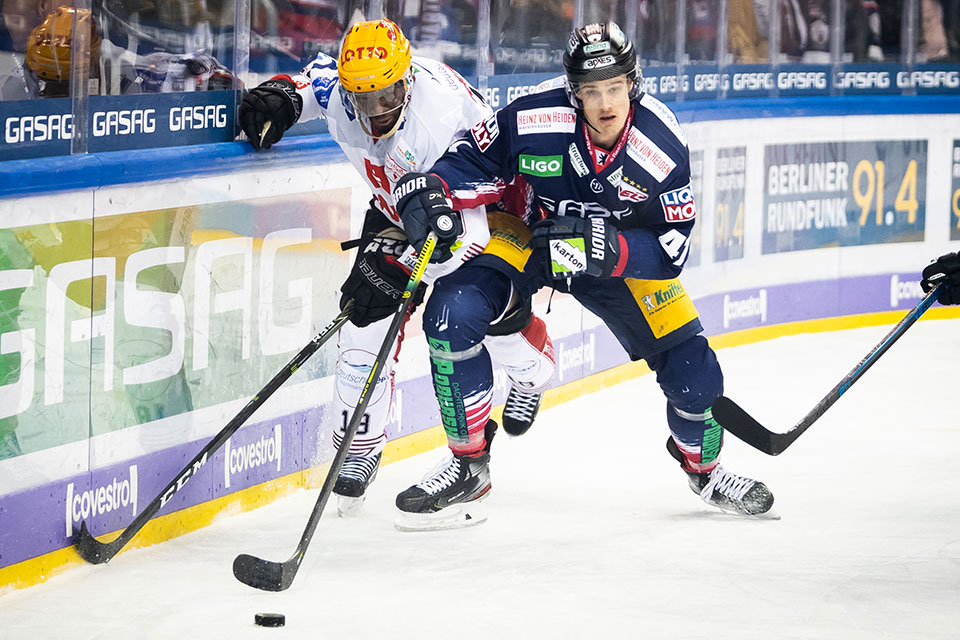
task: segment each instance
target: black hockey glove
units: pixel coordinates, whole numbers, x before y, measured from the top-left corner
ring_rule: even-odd
[[[546,267],[550,278],[561,279],[584,274],[595,277],[615,277],[621,275],[626,262],[627,248],[616,228],[604,218],[596,217],[586,219],[572,216],[562,216],[537,222],[533,227],[532,244],[535,250],[545,251],[549,257]]]
[[[256,149],[267,149],[280,140],[284,132],[296,123],[302,112],[303,100],[296,90],[296,86],[288,77],[277,76],[250,90],[244,97],[239,109],[239,122],[251,145]],[[269,123],[269,127],[264,134],[264,128]]]
[[[359,327],[364,327],[389,316],[397,311],[410,276],[410,271],[405,268],[399,260],[408,246],[402,231],[395,227],[391,227],[372,237],[368,237],[361,244],[351,272],[341,288],[343,294],[340,301],[341,311],[349,300],[354,300],[350,318],[352,323]]]
[[[937,296],[937,301],[944,305],[955,305],[960,304],[960,256],[956,253],[950,253],[942,256],[923,270],[921,285],[924,292],[928,292],[942,282],[946,281],[946,286],[941,289]]]
[[[437,244],[430,262],[443,262],[451,257],[458,244],[458,238],[464,231],[461,213],[452,209],[452,203],[447,194],[446,184],[436,175],[411,172],[405,175],[396,183],[393,192],[397,210],[401,218],[408,241],[419,253],[430,231],[437,235]]]

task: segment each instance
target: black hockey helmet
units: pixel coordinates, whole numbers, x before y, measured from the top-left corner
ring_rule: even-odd
[[[631,101],[640,94],[642,76],[633,45],[615,22],[610,21],[604,24],[594,23],[576,29],[571,33],[563,58],[567,82],[567,93],[572,103],[578,108],[582,108],[582,104],[576,94],[581,83],[611,79],[626,74],[633,84],[630,93]]]

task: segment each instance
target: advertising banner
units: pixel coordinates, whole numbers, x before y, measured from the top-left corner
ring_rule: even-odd
[[[115,449],[116,457],[182,444],[196,426],[190,412],[248,396],[256,391],[338,311],[339,288],[348,268],[348,254],[340,252],[339,239],[349,238],[351,188],[98,216],[92,219],[66,220],[55,210],[33,225],[0,230],[0,328],[3,346],[0,365],[0,458],[35,452],[138,426],[136,438]],[[326,349],[309,361],[298,375],[313,379],[331,373],[336,352]]]
[[[743,258],[744,254],[744,234],[746,163],[746,147],[718,148],[716,161],[715,182],[714,249],[714,261],[719,262]]]
[[[960,240],[960,140],[954,140],[952,150],[951,183],[951,213],[950,240]]]
[[[922,241],[924,235],[927,150],[927,140],[902,141],[830,142],[766,145],[764,149],[764,202],[762,252],[767,254],[827,247]]]
[[[235,136],[235,91],[222,90],[187,93],[170,93],[100,96],[90,96],[87,110],[86,127],[90,152],[177,146],[231,141]],[[0,149],[0,155],[5,160],[21,159],[70,154],[72,140],[76,132],[71,100],[67,98],[0,102],[0,119],[3,123],[4,135]]]

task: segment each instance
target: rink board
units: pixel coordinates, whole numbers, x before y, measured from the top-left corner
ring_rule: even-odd
[[[323,139],[286,141],[272,152],[255,156],[238,143],[211,145],[208,165],[195,149],[150,154],[127,152],[69,159],[59,187],[47,177],[43,193],[9,193],[0,203],[4,263],[0,264],[0,348],[0,426],[16,433],[24,454],[0,462],[0,586],[27,586],[80,559],[69,549],[69,534],[82,518],[98,536],[121,529],[306,341],[337,312],[338,289],[350,262],[337,243],[356,234],[368,194],[355,172]],[[931,258],[960,245],[960,126],[955,115],[896,113],[880,117],[855,114],[811,117],[805,101],[792,119],[774,112],[755,120],[704,121],[693,109],[678,110],[691,146],[698,219],[684,281],[716,346],[856,324],[892,324],[921,298],[918,270]],[[335,348],[326,347],[217,452],[132,545],[155,543],[204,525],[218,513],[248,508],[303,486],[318,486],[316,475],[332,457],[325,399],[334,391]],[[556,296],[546,320],[556,348],[558,373],[549,403],[642,373],[643,365],[629,365],[610,333],[566,296]],[[430,386],[417,317],[408,327],[389,430],[388,459],[404,457],[443,443]],[[506,379],[497,374],[495,403],[506,397]],[[542,316],[549,296],[541,291],[534,306]],[[26,160],[16,166],[26,176],[39,167]],[[955,315],[953,309],[934,308],[929,316]]]

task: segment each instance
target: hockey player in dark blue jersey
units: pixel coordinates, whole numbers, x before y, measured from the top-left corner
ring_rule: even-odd
[[[435,387],[442,409],[445,403],[466,436],[469,408],[462,400],[492,387],[491,365],[481,343],[490,323],[509,311],[518,287],[521,298],[545,284],[571,294],[610,328],[632,360],[646,359],[667,399],[668,449],[687,474],[691,488],[709,504],[745,515],[761,515],[771,508],[774,497],[763,483],[731,473],[718,464],[723,429],[711,416],[712,403],[722,392],[722,372],[704,336],[696,309],[677,278],[687,257],[690,234],[697,214],[690,183],[689,149],[673,111],[641,89],[641,76],[633,46],[615,23],[587,25],[572,32],[563,60],[566,74],[508,105],[453,144],[427,174],[410,174],[397,183],[398,209],[415,247],[432,228],[443,242],[448,235],[433,222],[452,210],[497,202],[507,185],[525,182],[530,191],[519,213],[531,228],[520,256],[484,255],[435,286],[422,320],[430,345]],[[427,521],[430,514],[453,507],[468,509],[470,500],[487,495],[489,444],[477,433],[475,452],[455,455],[446,467],[397,496],[402,519]]]

